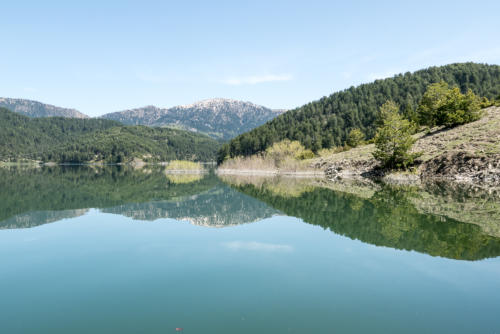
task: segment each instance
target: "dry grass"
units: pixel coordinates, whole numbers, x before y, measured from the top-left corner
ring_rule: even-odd
[[[318,158],[308,160],[310,164],[314,164],[321,161],[332,162],[336,162],[344,160],[357,161],[373,160],[372,153],[375,149],[374,144],[369,144],[367,145],[359,146],[346,151],[330,154],[329,155],[324,153]]]
[[[202,170],[204,169],[200,162],[196,162],[181,160],[172,160],[174,161],[170,161],[166,167],[167,172],[168,171],[183,171]]]
[[[273,172],[277,172],[277,167],[273,159],[267,159],[262,155],[254,155],[246,157],[238,157],[224,161],[218,168],[220,170],[234,170],[247,171],[260,170]]]
[[[295,141],[284,140],[284,141],[276,143],[265,152],[247,157],[238,157],[226,160],[219,166],[218,171],[221,173],[236,172],[241,173],[262,172],[270,174],[289,173],[299,173],[316,172],[314,168],[310,166],[309,161],[300,159],[305,156],[314,154],[310,151],[305,149],[299,142]]]

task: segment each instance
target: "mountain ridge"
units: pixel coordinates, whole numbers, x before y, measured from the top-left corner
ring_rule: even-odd
[[[152,127],[165,127],[186,130],[206,134],[215,139],[227,140],[261,125],[285,112],[285,109],[271,109],[251,102],[225,98],[214,98],[201,100],[193,103],[164,108],[150,105],[113,112],[99,116],[91,117],[75,109],[60,107],[38,101],[27,99],[0,97],[0,106],[19,114],[33,118],[52,117],[59,117],[83,119],[107,119],[117,121],[125,125],[144,125]]]
[[[261,125],[286,111],[282,109],[272,109],[246,101],[242,101],[224,98],[212,98],[203,100],[190,104],[175,106],[167,108],[161,108],[152,105],[110,113],[100,116],[102,118],[115,120],[127,125],[144,125],[162,127],[169,127],[180,128],[192,131],[205,133],[214,138],[223,139],[229,139],[239,134]]]
[[[60,107],[50,104],[45,103],[38,101],[28,99],[14,98],[8,98],[0,97],[0,106],[8,109],[14,112],[30,117],[55,117],[76,118],[80,119],[91,118],[87,115],[82,113],[77,110],[72,108],[68,108]]]

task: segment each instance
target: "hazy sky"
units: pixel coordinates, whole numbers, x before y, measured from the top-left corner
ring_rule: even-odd
[[[402,1],[235,1],[80,1],[79,5],[71,1],[17,1],[2,1],[0,25],[1,48],[0,57],[0,96],[26,98],[66,107],[71,107],[93,116],[109,112],[152,104],[163,107],[185,104],[208,98],[223,97],[249,101],[274,108],[293,108],[350,86],[399,73],[454,62],[472,61],[500,64],[500,1],[413,1],[407,4]]]

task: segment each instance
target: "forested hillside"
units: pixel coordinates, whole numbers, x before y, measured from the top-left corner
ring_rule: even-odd
[[[4,108],[0,108],[0,161],[39,160],[46,162],[58,162],[77,163],[95,161],[112,163],[127,162],[136,157],[146,161],[162,161],[174,159],[182,159],[202,161],[213,160],[219,145],[216,141],[204,135],[192,133],[181,130],[158,128],[150,128],[143,126],[125,126],[115,121],[100,119],[71,119],[59,117],[43,118],[30,118],[10,111]]]
[[[364,134],[367,139],[373,138],[375,131],[375,121],[378,109],[385,102],[390,99],[400,105],[403,113],[407,118],[411,118],[428,85],[437,82],[444,81],[453,86],[458,86],[463,93],[470,88],[475,94],[490,99],[497,98],[500,94],[500,66],[470,63],[457,63],[439,67],[432,67],[412,73],[399,74],[393,77],[354,87],[338,92],[285,113],[263,125],[248,132],[238,136],[222,147],[218,157],[219,163],[227,157],[233,157],[243,155],[250,155],[264,150],[269,147],[275,142],[287,139],[300,141],[305,147],[314,151],[344,144],[348,134],[352,129],[359,128]]]

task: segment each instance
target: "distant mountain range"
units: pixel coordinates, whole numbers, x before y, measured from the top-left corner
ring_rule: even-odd
[[[143,125],[157,127],[169,127],[203,133],[217,139],[230,139],[240,134],[248,131],[265,123],[286,111],[279,109],[274,110],[253,103],[227,99],[217,98],[197,102],[193,104],[168,108],[161,108],[150,106],[105,114],[101,118],[118,121],[126,125]],[[90,117],[74,109],[63,108],[31,100],[10,98],[0,98],[0,106],[29,117],[52,117],[56,116],[70,118],[88,118]]]
[[[127,125],[142,125],[179,128],[192,131],[204,133],[214,138],[223,139],[229,139],[261,125],[286,111],[284,110],[274,110],[258,105],[252,103],[228,99],[216,98],[201,101],[193,104],[168,108],[159,108],[154,106],[150,106],[106,114],[100,117],[118,121]]]
[[[65,108],[59,107],[52,105],[30,100],[25,99],[7,98],[0,98],[0,106],[29,117],[53,117],[57,116],[69,118],[88,118],[90,117],[74,109]]]

